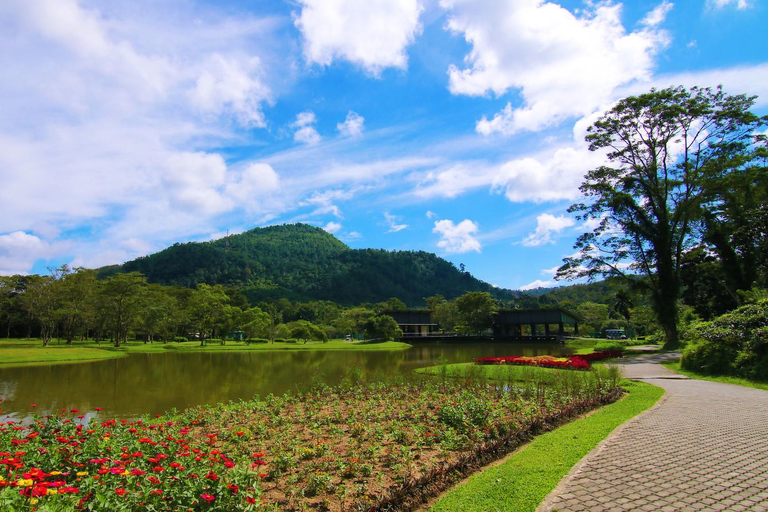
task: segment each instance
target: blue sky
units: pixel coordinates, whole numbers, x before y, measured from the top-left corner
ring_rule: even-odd
[[[206,240],[274,223],[303,222],[325,228],[351,247],[433,251],[496,286],[515,289],[554,285],[553,274],[585,227],[566,212],[586,171],[603,163],[603,155],[588,152],[583,139],[586,128],[619,98],[673,85],[724,86],[726,92],[758,95],[755,112],[768,111],[768,9],[764,0],[736,0],[599,2],[518,0],[297,0],[287,1],[15,0],[0,3],[0,246],[0,274],[40,272],[61,263],[90,267],[123,262],[183,241]]]

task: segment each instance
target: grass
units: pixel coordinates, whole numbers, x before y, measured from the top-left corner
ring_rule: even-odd
[[[124,357],[126,354],[89,347],[50,347],[34,346],[12,347],[0,346],[0,368],[41,365],[60,364],[65,364],[79,362],[84,362]]]
[[[566,340],[565,346],[574,350],[574,354],[584,354],[593,352],[594,345],[602,340],[591,338],[574,338]]]
[[[378,350],[397,350],[409,348],[408,344],[400,342],[389,342],[373,343],[339,340],[331,340],[326,343],[319,342],[297,343],[280,343],[246,344],[242,342],[229,341],[226,345],[211,344],[201,347],[199,342],[195,341],[177,343],[172,341],[166,344],[161,342],[145,343],[141,341],[131,341],[118,348],[113,347],[109,342],[75,342],[71,345],[61,344],[54,340],[46,347],[42,347],[42,340],[30,339],[0,339],[0,368],[35,365],[81,362],[123,357],[131,353],[186,352],[242,352],[265,351],[283,351],[288,350],[301,351]]]
[[[572,467],[621,424],[654,405],[664,393],[663,389],[644,383],[623,380],[622,387],[630,393],[619,401],[600,409],[596,412],[536,438],[499,465],[492,466],[468,479],[464,484],[447,493],[430,508],[430,512],[451,511],[534,511]]]
[[[674,362],[663,362],[662,365],[670,370],[695,379],[704,380],[747,387],[764,390],[768,391],[768,382],[761,382],[737,377],[727,376],[713,376],[682,369],[678,360]]]

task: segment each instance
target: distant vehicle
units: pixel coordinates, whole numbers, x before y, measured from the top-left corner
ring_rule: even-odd
[[[346,341],[352,341],[352,336],[350,335],[346,335],[345,338]]]
[[[605,334],[606,338],[611,339],[627,339],[626,333],[625,333],[624,329],[606,329]]]

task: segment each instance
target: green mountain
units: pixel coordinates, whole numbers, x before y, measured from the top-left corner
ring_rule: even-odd
[[[513,299],[518,295],[509,290],[498,289],[459,270],[451,263],[431,253],[420,251],[391,251],[368,249],[352,249],[322,229],[304,224],[294,224],[256,228],[240,234],[209,242],[176,244],[157,253],[128,262],[117,268],[104,269],[108,273],[138,271],[146,275],[150,282],[193,287],[200,283],[239,286],[252,302],[280,298],[295,300],[330,300],[344,304],[357,304],[365,302],[378,302],[397,297],[412,306],[422,305],[424,297],[440,294],[450,299],[469,291],[487,291],[501,299]]]

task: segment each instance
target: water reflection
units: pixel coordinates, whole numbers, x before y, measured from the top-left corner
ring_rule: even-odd
[[[34,412],[41,414],[55,413],[62,409],[89,412],[100,406],[105,417],[135,417],[146,413],[159,414],[172,408],[183,409],[191,406],[251,398],[255,395],[279,394],[298,388],[319,374],[331,385],[341,381],[350,367],[357,366],[369,374],[384,374],[394,372],[409,372],[416,368],[436,364],[443,358],[449,362],[467,362],[479,357],[522,355],[567,354],[562,346],[481,343],[457,344],[418,344],[407,350],[393,351],[285,351],[277,352],[132,354],[128,357],[88,363],[0,369],[0,421],[4,421],[3,415],[19,418]]]

